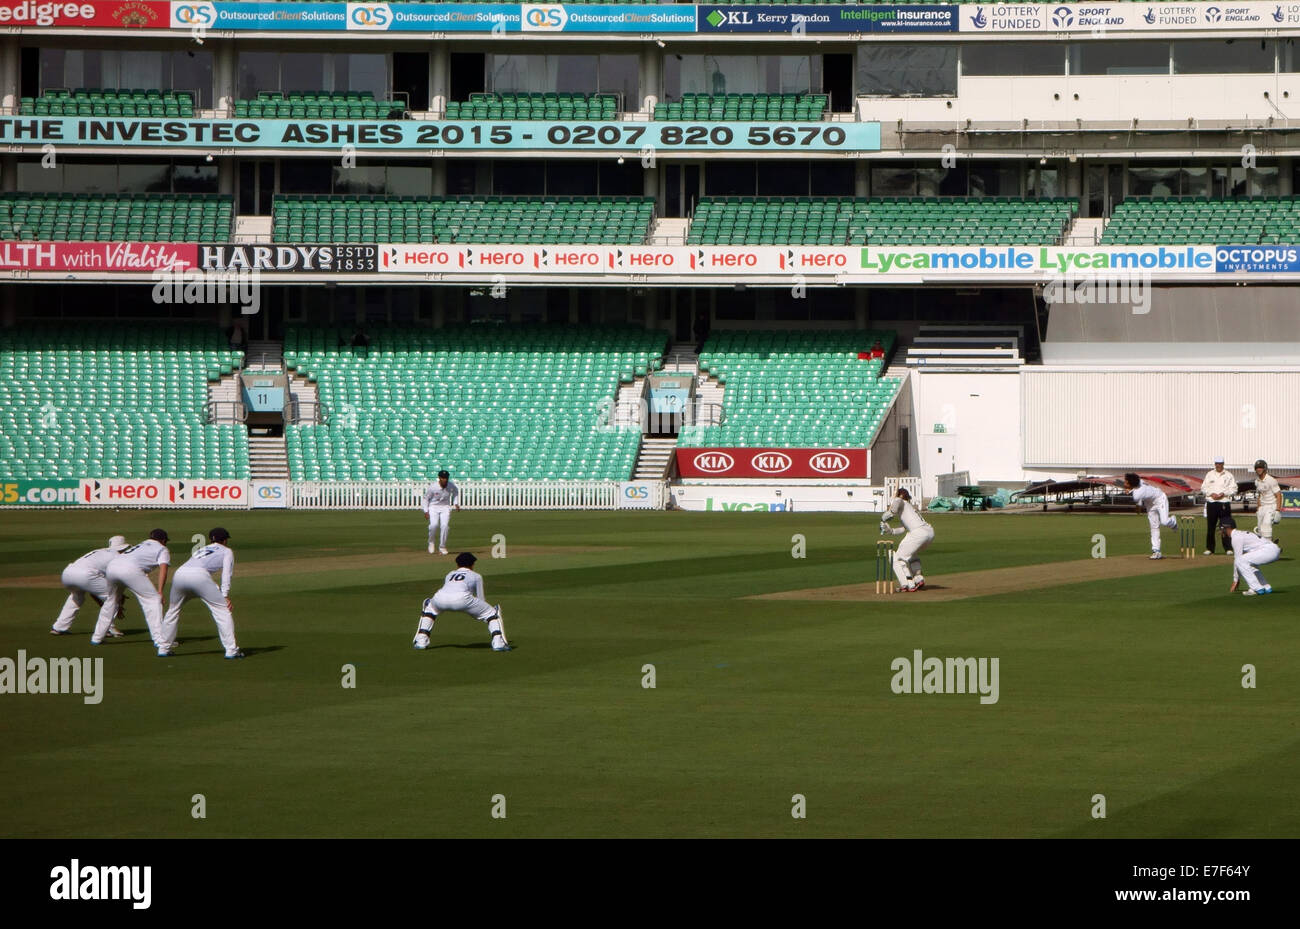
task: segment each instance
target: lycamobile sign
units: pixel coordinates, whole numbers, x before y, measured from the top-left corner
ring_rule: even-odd
[[[1092,248],[996,246],[951,248],[865,247],[861,249],[861,269],[878,274],[923,271],[1005,272],[1010,271],[1060,273],[1083,271],[1215,271],[1215,250],[1213,246],[1143,246],[1124,248]]]

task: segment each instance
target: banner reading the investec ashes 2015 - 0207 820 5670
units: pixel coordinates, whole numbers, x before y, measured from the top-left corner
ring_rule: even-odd
[[[314,150],[333,153],[349,146],[359,152],[418,150],[481,151],[585,151],[593,153],[651,153],[729,151],[768,151],[794,154],[875,151],[880,149],[880,124],[875,122],[712,122],[488,120],[398,120],[376,121],[253,119],[204,119],[109,117],[17,116],[0,118],[0,143],[32,147],[33,152],[48,143],[69,148],[211,148],[250,150]]]

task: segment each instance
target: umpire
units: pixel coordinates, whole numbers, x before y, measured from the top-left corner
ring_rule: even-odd
[[[1231,473],[1224,468],[1224,460],[1222,456],[1214,458],[1214,468],[1207,472],[1203,481],[1202,490],[1205,497],[1205,513],[1207,521],[1207,537],[1205,555],[1215,554],[1216,532],[1222,518],[1231,516],[1230,505],[1231,497],[1237,493],[1237,482]]]

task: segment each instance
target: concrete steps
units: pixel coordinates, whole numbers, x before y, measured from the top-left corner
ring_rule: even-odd
[[[283,435],[277,436],[252,434],[248,438],[250,473],[252,479],[288,479],[289,473],[286,442]]]
[[[642,440],[633,474],[633,480],[662,480],[666,477],[671,459],[677,444],[677,437],[647,437]]]

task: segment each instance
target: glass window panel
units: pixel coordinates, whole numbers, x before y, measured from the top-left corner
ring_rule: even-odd
[[[126,193],[159,192],[171,192],[171,167],[169,163],[153,164],[131,162],[118,165],[118,191]]]
[[[1020,192],[1020,170],[1018,166],[983,162],[977,162],[970,165],[970,194],[974,196],[1018,196]]]
[[[620,95],[625,108],[638,109],[640,104],[638,97],[638,83],[639,63],[636,55],[600,55],[598,63],[598,83],[595,89],[603,93],[615,93]]]
[[[980,76],[1063,75],[1065,70],[1065,58],[1063,46],[1044,43],[1022,43],[980,42],[963,45],[961,52],[962,75]]]
[[[127,54],[115,53],[107,53],[118,59],[118,81],[110,86],[126,88],[159,89],[166,87],[170,82],[170,73],[164,79],[164,70],[170,71],[170,56],[160,51],[134,50]]]
[[[172,181],[174,193],[216,193],[218,189],[218,169],[216,165],[199,162],[175,162],[172,168]],[[245,161],[241,166],[241,182],[243,175],[243,169],[246,164],[251,169],[252,165]],[[252,205],[246,212],[253,213]],[[250,171],[248,177],[252,176]]]
[[[118,165],[111,164],[74,161],[68,161],[67,169],[64,173],[64,191],[72,193],[113,193],[117,191],[117,183]]]
[[[60,161],[50,168],[44,168],[39,160],[20,160],[18,164],[18,189],[27,192],[43,192],[58,191],[64,189],[64,164]]]
[[[811,195],[816,196],[853,196],[855,188],[854,165],[851,161],[832,161],[830,162],[816,162],[811,172]]]
[[[1266,39],[1243,38],[1218,41],[1173,42],[1174,74],[1274,73],[1274,43]]]
[[[599,192],[602,196],[640,196],[643,192],[643,173],[638,159],[628,159],[621,165],[614,160],[601,160],[598,170]],[[679,172],[670,167],[668,177],[679,176]]]
[[[1061,196],[1062,184],[1061,186],[1058,169],[1047,167],[1037,167],[1030,170],[1027,180],[1026,195],[1031,198],[1049,198]]]
[[[1080,75],[1169,74],[1170,45],[1166,42],[1133,41],[1075,43],[1069,46],[1070,64],[1070,73]]]
[[[882,165],[873,165],[870,170],[870,188],[872,197],[891,196],[909,196],[916,194],[916,176],[913,168]]]
[[[705,164],[705,192],[707,196],[754,196],[756,191],[755,165],[754,161],[710,161]]]
[[[502,195],[541,195],[545,189],[545,162],[533,160],[521,160],[514,162],[496,162],[493,174],[493,192]]]
[[[333,162],[327,160],[311,159],[295,159],[281,161],[280,182],[280,193],[319,193],[329,190],[332,178]]]
[[[762,196],[809,196],[809,162],[758,161],[757,166],[757,195]]]
[[[336,164],[332,169],[332,191],[337,194],[355,194],[360,195],[381,194],[385,192],[386,178],[386,168],[382,165],[365,165],[359,164],[351,168],[344,168]]]
[[[401,196],[429,196],[432,189],[432,168],[426,165],[390,164],[387,169],[387,192],[392,195]]]
[[[213,53],[204,50],[192,51],[174,51],[171,56],[171,64],[172,72],[169,84],[165,84],[159,89],[170,89],[194,91],[198,93],[197,105],[205,108],[213,106]]]
[[[254,99],[260,91],[276,91],[280,90],[279,71],[279,52],[256,52],[242,51],[239,56],[238,94],[241,99]]]
[[[857,93],[868,95],[899,96],[955,96],[957,89],[957,46],[932,44],[918,45],[899,43],[867,43],[859,46],[857,57]]]
[[[556,80],[552,86],[560,93],[592,93],[598,88],[598,55],[558,55],[547,57],[555,61]]]
[[[277,53],[280,60],[280,90],[310,92],[325,90],[324,68],[326,57],[318,53],[282,53]]]
[[[1144,196],[1163,197],[1178,196],[1182,193],[1180,168],[1176,165],[1129,165],[1128,194],[1135,196]]]
[[[547,162],[547,179],[546,194],[554,196],[596,195],[597,191],[597,163],[593,161],[571,161],[557,160]]]
[[[1280,195],[1279,176],[1279,170],[1277,166],[1268,166],[1251,169],[1249,173],[1249,183],[1248,188],[1250,196],[1263,197],[1276,197]]]
[[[369,91],[378,99],[386,99],[390,96],[389,92],[390,84],[388,69],[388,57],[383,54],[342,54],[333,56],[334,72],[333,91]]]

